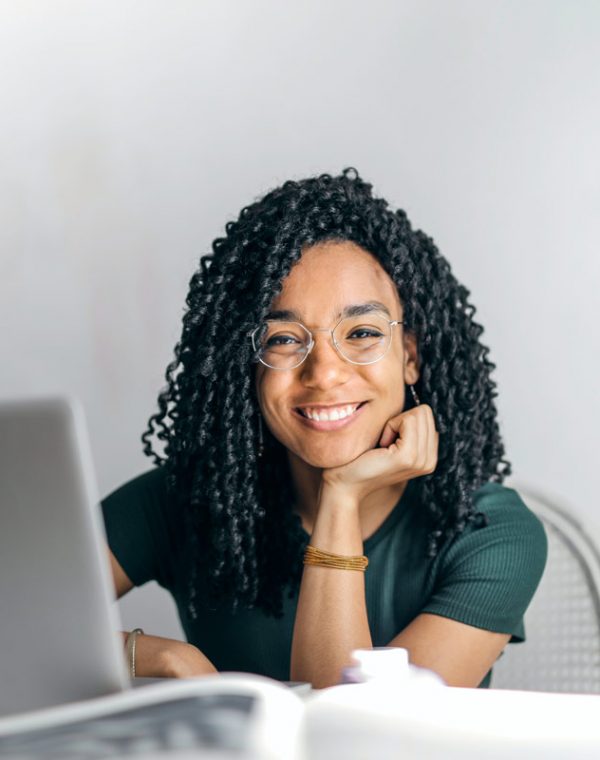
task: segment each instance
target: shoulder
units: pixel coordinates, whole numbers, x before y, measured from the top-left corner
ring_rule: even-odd
[[[129,480],[114,490],[101,501],[101,506],[108,533],[126,532],[132,535],[137,534],[140,538],[149,533],[160,535],[168,531],[171,520],[171,507],[167,492],[165,469],[160,467],[145,472]]]
[[[108,543],[112,551],[128,576],[137,585],[156,578],[162,585],[167,585],[172,575],[168,557],[174,553],[180,540],[177,520],[173,519],[166,487],[166,474],[163,468],[154,468],[129,480],[114,490],[101,501],[101,506]]]
[[[476,491],[473,496],[474,509],[485,515],[487,524],[479,526],[472,522],[460,533],[453,537],[443,550],[445,566],[476,565],[484,572],[495,574],[502,572],[508,575],[531,578],[532,583],[536,586],[543,571],[547,556],[547,538],[542,522],[527,506],[516,490],[495,482],[488,482]]]
[[[528,507],[515,490],[500,484],[490,482],[478,489],[473,496],[475,510],[486,515],[487,525],[469,523],[463,531],[448,538],[435,560],[436,574],[435,590],[425,610],[449,617],[480,628],[513,634],[513,640],[524,640],[523,617],[543,574],[547,556],[547,538],[541,521]]]
[[[489,529],[487,533],[497,535],[501,533],[507,536],[522,537],[528,537],[531,542],[538,544],[545,549],[547,543],[545,531],[542,522],[529,508],[516,490],[496,482],[488,482],[474,493],[473,500],[475,510],[484,514],[488,522],[487,526],[474,531],[482,537],[486,535],[485,530]]]
[[[101,501],[103,505],[107,503],[114,504],[129,504],[133,501],[137,501],[150,499],[154,501],[166,499],[166,474],[164,468],[160,467],[156,467],[129,480],[114,490]]]

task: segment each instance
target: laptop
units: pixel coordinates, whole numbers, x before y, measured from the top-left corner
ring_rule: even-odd
[[[257,675],[228,673],[196,679],[129,679],[106,547],[106,541],[83,409],[77,400],[59,398],[0,402],[0,757],[83,760],[101,757],[162,756],[173,751],[205,752],[204,756],[296,758],[301,752],[302,695],[311,689],[309,684],[280,684]]]
[[[122,629],[114,599],[112,577],[105,553],[106,542],[83,408],[76,399],[47,398],[22,401],[0,402],[0,717],[124,691],[128,688],[166,682],[165,678],[129,678],[125,665],[123,641],[118,631]]]
[[[52,399],[0,402],[0,717],[123,691],[129,686],[113,584],[105,548],[106,543],[87,432],[82,407],[75,400]]]

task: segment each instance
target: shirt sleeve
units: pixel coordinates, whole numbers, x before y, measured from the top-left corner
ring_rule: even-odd
[[[496,483],[488,483],[478,491],[475,500],[476,509],[487,515],[490,523],[484,527],[469,526],[452,540],[441,558],[435,585],[431,596],[423,611],[450,618],[482,629],[511,634],[511,642],[525,641],[523,617],[542,576],[547,556],[547,538],[542,523],[526,506],[516,491]]]
[[[168,559],[174,555],[170,550],[170,535],[165,478],[161,468],[155,468],[129,481],[111,493],[101,501],[101,505],[109,547],[126,574],[137,587],[153,579],[163,586],[169,588],[171,576]]]

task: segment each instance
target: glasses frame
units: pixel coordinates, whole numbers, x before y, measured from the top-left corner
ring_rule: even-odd
[[[315,344],[313,332],[326,332],[330,333],[332,343],[338,354],[347,362],[359,366],[366,366],[379,362],[387,353],[391,345],[393,334],[392,328],[397,325],[404,325],[406,322],[399,320],[384,320],[389,325],[390,329],[388,343],[384,351],[381,356],[374,360],[366,362],[357,362],[350,359],[343,353],[334,335],[335,331],[343,321],[352,317],[342,317],[333,328],[315,328],[311,331],[304,325],[300,322],[289,320],[265,320],[265,323],[279,323],[283,322],[296,325],[302,328],[310,337],[310,342],[304,356],[294,365],[287,367],[274,367],[263,360],[259,354],[261,349],[256,345],[256,335],[261,328],[262,324],[257,327],[247,335],[251,338],[253,348],[255,352],[254,362],[259,362],[268,368],[280,371],[285,371],[297,368],[304,362],[313,349]]]

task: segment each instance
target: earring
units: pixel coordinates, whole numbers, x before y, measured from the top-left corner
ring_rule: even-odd
[[[413,385],[411,384],[409,387],[414,402],[416,407],[417,406],[421,404],[420,400],[415,390]]]
[[[258,458],[262,458],[264,451],[264,438],[262,417],[259,413],[258,420],[258,447],[257,454]]]

